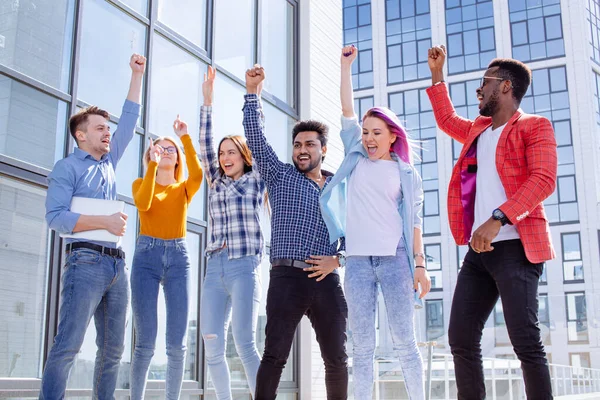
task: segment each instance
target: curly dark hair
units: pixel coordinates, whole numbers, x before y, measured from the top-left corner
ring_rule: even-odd
[[[496,58],[489,63],[488,68],[499,67],[495,74],[499,77],[511,81],[513,90],[513,97],[520,103],[527,91],[532,79],[532,73],[529,67],[520,61],[508,58]]]

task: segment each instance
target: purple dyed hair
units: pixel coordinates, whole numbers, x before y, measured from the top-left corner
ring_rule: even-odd
[[[405,129],[395,113],[387,107],[373,107],[368,110],[363,117],[363,121],[369,117],[379,118],[387,124],[389,131],[397,137],[390,150],[394,152],[400,159],[409,164],[413,165],[413,147]]]

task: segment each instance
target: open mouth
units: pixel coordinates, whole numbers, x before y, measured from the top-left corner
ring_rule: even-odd
[[[306,155],[302,155],[298,156],[298,161],[301,162],[305,162],[310,160],[310,156]]]
[[[369,155],[375,155],[377,151],[378,147],[376,146],[367,146],[367,151]]]
[[[477,94],[477,98],[479,101],[479,108],[481,108],[481,104],[482,104],[484,98],[483,94]]]
[[[229,169],[233,167],[233,164],[231,163],[225,163],[227,164],[223,164],[223,168],[225,169]]]

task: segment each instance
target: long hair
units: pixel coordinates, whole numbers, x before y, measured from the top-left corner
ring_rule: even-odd
[[[240,135],[229,135],[222,138],[217,148],[217,156],[219,156],[222,143],[226,140],[231,140],[240,153],[244,162],[244,174],[251,171],[253,166],[252,153],[244,137]],[[263,204],[269,216],[270,216],[270,207],[268,199],[268,194],[266,190],[263,199]],[[219,160],[218,164],[219,166],[219,171],[223,177],[225,173]]]
[[[229,135],[222,138],[217,148],[217,157],[220,157],[221,146],[225,140],[231,140],[237,149],[239,151],[244,162],[244,174],[252,170],[252,155],[251,151],[248,146],[245,138],[239,135]],[[225,173],[219,160],[219,171],[224,177]]]
[[[373,107],[368,110],[362,118],[363,122],[366,118],[370,117],[377,118],[385,122],[391,133],[397,137],[389,150],[392,151],[402,160],[408,164],[413,165],[417,146],[416,142],[409,138],[407,133],[401,122],[393,111],[386,107]]]
[[[183,162],[184,164],[183,154],[179,146],[173,138],[169,137],[160,137],[152,141],[155,144],[161,141],[169,141],[176,148],[177,160],[175,167],[174,173],[174,177],[177,182],[184,182],[184,175]],[[144,154],[143,161],[144,166],[146,171],[150,160],[150,147],[148,147]]]

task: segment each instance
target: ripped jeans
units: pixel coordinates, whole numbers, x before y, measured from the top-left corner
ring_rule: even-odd
[[[228,328],[231,320],[233,337],[237,352],[243,364],[251,394],[254,396],[256,381],[256,376],[260,362],[260,358],[256,345],[255,340],[261,291],[260,277],[258,268],[260,261],[259,256],[248,256],[236,259],[228,259],[228,253],[226,248],[209,254],[206,274],[202,289],[200,326],[205,345],[205,352],[209,373],[216,392],[217,400],[228,400],[232,399],[229,369],[226,360],[226,343]]]

